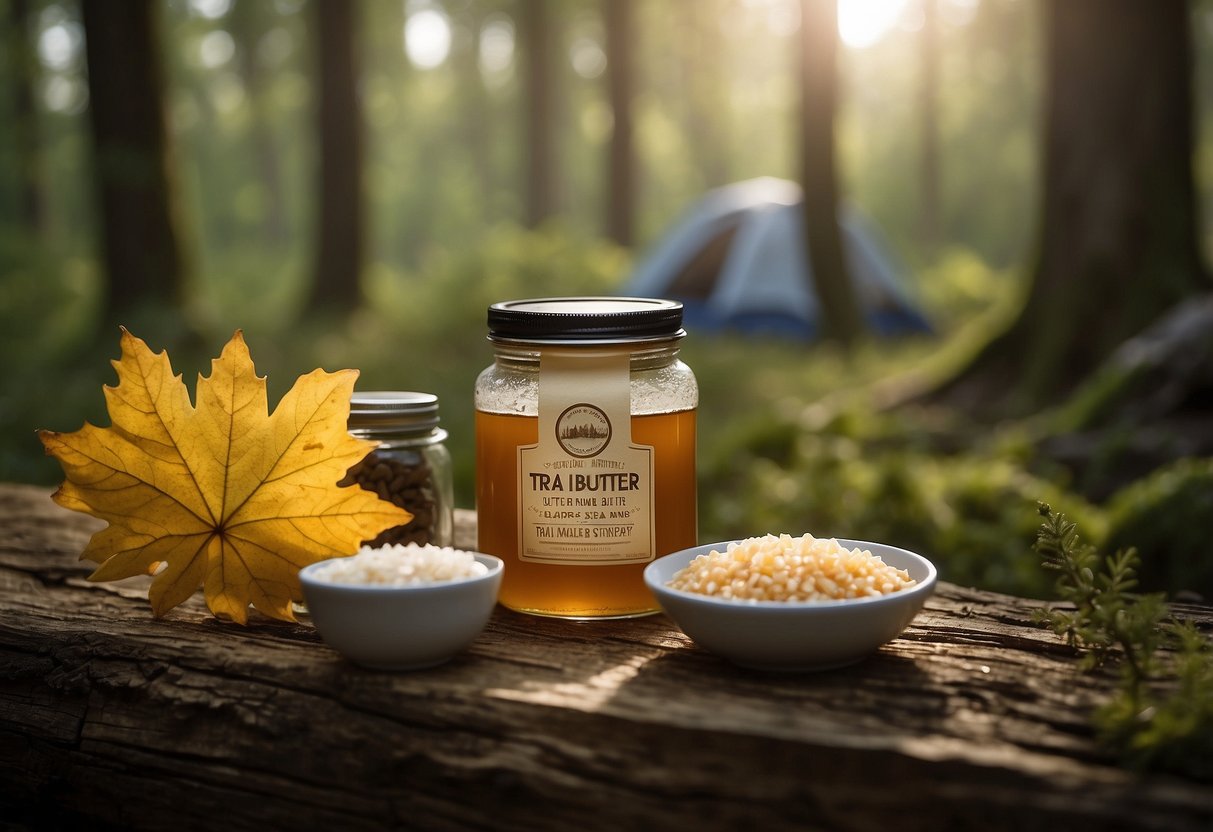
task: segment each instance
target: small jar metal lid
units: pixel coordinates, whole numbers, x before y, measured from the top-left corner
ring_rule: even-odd
[[[383,434],[409,432],[419,433],[432,430],[440,424],[438,397],[429,393],[405,391],[355,391],[351,397],[349,429],[374,434]]]
[[[492,304],[488,310],[489,340],[521,343],[590,345],[627,343],[680,338],[686,334],[682,327],[683,306],[680,302],[660,299],[621,297],[565,297],[516,300]]]

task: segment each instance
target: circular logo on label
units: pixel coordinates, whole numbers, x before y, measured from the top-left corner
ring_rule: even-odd
[[[579,403],[566,408],[556,420],[556,438],[559,445],[565,452],[574,457],[584,458],[596,456],[606,447],[611,438],[612,430],[610,422],[605,412],[597,406],[586,403]]]

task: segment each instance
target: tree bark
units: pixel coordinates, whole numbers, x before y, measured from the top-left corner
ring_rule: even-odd
[[[519,16],[519,38],[524,67],[525,133],[526,160],[525,205],[525,223],[533,229],[555,212],[557,204],[555,162],[554,90],[552,59],[552,19],[547,0],[522,0]]]
[[[90,117],[94,143],[94,178],[99,201],[103,252],[108,285],[105,301],[107,318],[119,315],[137,303],[150,300],[172,302],[178,298],[184,270],[174,181],[170,171],[170,147],[164,105],[164,75],[158,47],[158,4],[152,0],[87,0],[80,4],[86,37]]]
[[[21,225],[38,236],[46,231],[47,218],[43,164],[35,92],[38,75],[38,68],[33,39],[33,18],[29,0],[10,0],[7,9],[6,33],[8,58],[7,65],[13,110],[13,122],[11,126],[16,152],[18,192],[17,214]]]
[[[630,246],[633,241],[635,186],[632,103],[633,87],[632,55],[635,32],[633,24],[633,5],[631,0],[604,0],[603,16],[605,20],[608,94],[613,116],[613,125],[609,147],[607,218],[607,235],[621,246]]]
[[[363,140],[362,116],[358,96],[358,56],[355,0],[313,0],[318,72],[316,126],[319,143],[319,206],[315,236],[317,243],[314,277],[309,307],[312,312],[349,311],[360,301],[360,279],[364,259]]]
[[[157,621],[147,610],[148,577],[95,585],[77,557],[99,521],[54,506],[45,489],[0,485],[0,816],[10,829],[91,829],[258,830],[288,828],[470,830],[906,830],[1134,829],[1205,832],[1213,818],[1209,785],[1180,777],[1120,770],[1095,741],[1088,715],[1116,684],[1114,671],[1083,673],[1063,639],[1031,623],[1038,603],[942,583],[903,635],[854,667],[813,674],[765,674],[737,669],[697,647],[663,616],[582,624],[498,610],[470,648],[444,666],[412,673],[371,672],[352,666],[326,647],[310,624],[288,625],[254,616],[247,628],[222,624],[208,614],[199,595]],[[1208,631],[1213,609],[1179,605],[1175,611]],[[476,540],[464,511],[456,519],[458,545]]]
[[[1200,256],[1193,179],[1192,47],[1188,4],[1180,0],[1144,4],[1131,0],[1068,0],[1045,4],[1047,59],[1043,197],[1037,259],[1019,316],[935,395],[998,416],[1023,414],[1063,399],[1119,345],[1183,299],[1213,288]]]
[[[837,0],[802,0],[801,46],[802,90],[802,173],[805,239],[812,280],[820,303],[819,320],[823,336],[846,347],[862,336],[863,324],[859,304],[848,271],[837,219],[839,204],[834,142],[834,119],[837,97]]]

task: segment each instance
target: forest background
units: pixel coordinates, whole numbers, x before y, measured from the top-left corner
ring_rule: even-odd
[[[473,505],[472,383],[492,356],[484,337],[485,306],[512,297],[618,292],[635,264],[707,189],[763,175],[808,182],[822,164],[831,187],[811,190],[812,201],[839,198],[872,218],[903,267],[905,286],[934,324],[934,335],[888,341],[839,327],[814,343],[691,331],[683,353],[700,378],[700,540],[781,530],[880,540],[937,558],[946,579],[1028,594],[1048,591],[1030,550],[1039,498],[1068,511],[1098,543],[1140,546],[1152,584],[1213,594],[1208,518],[1213,515],[1213,327],[1187,334],[1170,310],[1206,321],[1213,228],[1213,2],[1165,0],[1156,15],[1134,0],[1073,0],[1069,20],[1053,0],[241,0],[0,1],[0,351],[0,480],[53,484],[61,474],[33,432],[106,422],[100,385],[112,382],[119,323],[169,355],[190,381],[241,327],[275,401],[303,371],[359,367],[359,388],[437,392],[455,460],[457,503]],[[1138,205],[1175,239],[1144,219],[1108,246],[1110,264],[1091,279],[1089,238],[1106,228],[1082,204],[1115,184],[1128,190],[1099,204]],[[1092,107],[1129,114],[1113,128],[1064,103],[1064,82],[1096,65],[1109,74]],[[1019,385],[1029,365],[1067,367],[1056,381]],[[1007,330],[1014,358],[988,362],[990,334]],[[1074,275],[1073,289],[1034,300],[1057,273]],[[1183,259],[1180,290],[1155,271]],[[1081,169],[1086,157],[1124,178]],[[1118,314],[1117,304],[1143,310],[1144,320]],[[992,384],[1024,395],[987,396]],[[115,136],[136,150],[114,154]],[[1107,291],[1131,283],[1141,296]]]

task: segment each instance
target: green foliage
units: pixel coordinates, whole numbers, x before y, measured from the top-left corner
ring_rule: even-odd
[[[624,250],[605,242],[591,241],[564,232],[553,225],[534,232],[504,224],[490,229],[472,245],[453,249],[434,249],[414,272],[398,272],[381,265],[373,269],[366,286],[372,307],[381,312],[386,322],[439,342],[450,339],[452,333],[485,332],[485,311],[491,303],[512,298],[615,293],[631,262]]]
[[[1097,529],[1104,525],[1100,511],[1026,470],[1012,443],[969,454],[943,455],[932,449],[931,430],[953,431],[955,426],[922,424],[909,415],[879,415],[858,407],[831,413],[820,407],[807,409],[798,419],[761,418],[701,459],[703,539],[725,539],[769,531],[809,531],[817,535],[878,541],[919,551],[936,561],[945,580],[1030,595],[1042,595],[1048,587],[1025,548],[1035,529],[1025,518],[1037,495],[1045,492]]]
[[[1051,610],[1038,614],[1038,620],[1066,638],[1070,646],[1088,649],[1087,663],[1091,668],[1102,664],[1113,650],[1120,649],[1139,677],[1148,672],[1148,665],[1157,646],[1156,629],[1166,611],[1159,595],[1139,596],[1129,592],[1138,584],[1135,575],[1140,562],[1135,549],[1123,550],[1101,560],[1094,546],[1081,543],[1075,523],[1068,520],[1064,514],[1054,514],[1050,506],[1042,503],[1038,510],[1044,521],[1038,531],[1035,547],[1045,568],[1061,573],[1055,583],[1056,594],[1075,605],[1074,612]]]
[[[918,270],[917,281],[920,288],[920,299],[935,323],[950,331],[985,313],[1016,285],[1016,276],[1006,271],[995,270],[971,248],[951,245],[929,264]]]
[[[1056,593],[1074,609],[1039,609],[1035,620],[1064,637],[1070,645],[1085,651],[1083,666],[1089,670],[1117,660],[1120,664],[1119,684],[1112,698],[1097,709],[1093,717],[1099,736],[1131,766],[1164,768],[1201,779],[1213,779],[1213,655],[1207,638],[1190,622],[1172,621],[1164,594],[1134,594],[1139,558],[1132,548],[1101,559],[1095,548],[1080,541],[1076,524],[1042,502],[1038,510],[1042,519],[1035,547],[1047,569],[1057,572]]]
[[[1112,497],[1109,507],[1110,526],[1106,545],[1110,548],[1126,547],[1131,540],[1141,554],[1143,584],[1170,591],[1191,590],[1213,600],[1213,543],[1209,540],[1210,520],[1213,516],[1213,458],[1179,460],[1126,487]]]
[[[216,343],[221,343],[238,327],[252,333],[283,335],[298,324],[310,275],[309,266],[304,257],[283,247],[245,244],[214,250],[202,259],[202,267],[186,302],[184,316],[194,330],[205,334]]]
[[[37,410],[49,404],[95,419],[100,406],[99,385],[90,393],[99,406],[90,409],[84,402],[81,378],[89,374],[72,365],[70,360],[87,347],[97,329],[98,295],[95,264],[76,253],[57,254],[31,244],[31,240],[16,234],[0,234],[0,356],[4,356],[0,394],[0,481],[49,482],[59,467],[45,458],[33,432]]]
[[[79,347],[90,336],[95,325],[98,291],[95,265],[86,258],[32,245],[30,239],[15,233],[0,234],[0,311],[0,351],[9,356],[36,355],[43,359],[60,357]],[[6,365],[5,373],[20,370],[11,359]]]
[[[1164,625],[1161,631],[1164,638],[1176,646],[1177,653],[1171,661],[1166,687],[1157,683],[1159,690],[1150,692],[1145,703],[1124,695],[1117,695],[1099,707],[1093,715],[1094,724],[1105,742],[1120,750],[1128,764],[1139,769],[1150,767],[1182,773],[1205,781],[1213,780],[1213,658],[1207,638],[1190,621]]]
[[[1081,430],[1099,426],[1103,423],[1115,420],[1120,407],[1127,400],[1133,388],[1140,380],[1140,372],[1130,371],[1120,367],[1106,364],[1093,373],[1062,406],[1054,418],[1057,430]]]

